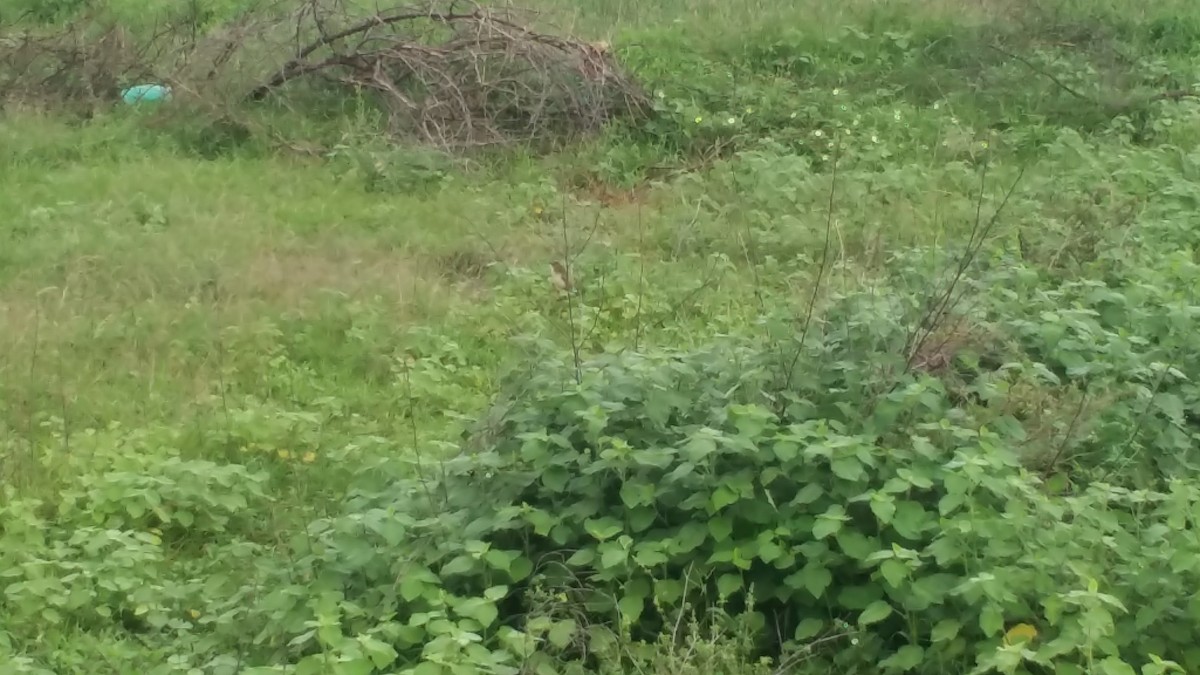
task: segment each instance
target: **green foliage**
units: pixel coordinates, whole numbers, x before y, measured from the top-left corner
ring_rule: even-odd
[[[7,111],[0,133],[0,463],[0,671],[5,673],[288,674],[605,673],[1167,673],[1199,670],[1198,418],[1195,206],[1200,106],[1156,94],[1192,85],[1198,15],[1190,5],[1058,0],[1021,9],[987,3],[942,10],[927,3],[642,3],[600,1],[578,9],[584,26],[617,23],[614,53],[646,84],[654,114],[547,158],[524,152],[476,154],[474,165],[424,149],[388,145],[370,104],[298,86],[293,111],[254,109],[255,133],[229,122],[100,110],[87,124],[48,112]],[[136,34],[164,18],[205,31],[237,13],[242,3],[111,3],[103,9]],[[327,150],[312,162],[270,149],[274,136]],[[550,260],[570,265],[572,290],[560,293],[545,278]],[[79,4],[15,3],[59,23]]]

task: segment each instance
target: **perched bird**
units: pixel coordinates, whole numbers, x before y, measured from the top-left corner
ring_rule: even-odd
[[[550,280],[553,286],[561,292],[566,293],[572,290],[572,285],[567,268],[561,263],[553,260],[550,264]]]

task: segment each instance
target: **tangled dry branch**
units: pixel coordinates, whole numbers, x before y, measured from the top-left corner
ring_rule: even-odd
[[[274,0],[253,7],[222,23],[198,29],[196,16],[165,23],[133,39],[117,24],[95,11],[57,31],[10,27],[0,32],[0,97],[50,96],[59,100],[115,100],[120,87],[153,78],[196,101],[234,106],[269,100],[292,105],[297,91],[369,96],[385,112],[389,133],[448,147],[551,140],[593,131],[615,117],[645,112],[647,100],[640,88],[621,69],[606,46],[533,30],[533,17],[515,10],[451,3],[396,7],[367,15],[342,5],[339,0]]]
[[[248,98],[258,100],[299,77],[318,75],[377,94],[387,107],[393,133],[414,134],[441,145],[531,141],[577,131],[592,131],[616,115],[634,114],[646,104],[637,86],[621,72],[606,46],[536,32],[516,21],[511,12],[475,7],[467,11],[436,11],[402,8],[382,13],[333,31],[325,20],[320,35],[306,45],[271,78],[251,91]]]

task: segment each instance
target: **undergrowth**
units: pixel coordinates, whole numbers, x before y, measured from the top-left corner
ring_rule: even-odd
[[[547,155],[513,149],[454,155],[387,137],[368,96],[317,105],[313,109],[237,108],[239,122],[181,121],[181,112],[97,107],[89,120],[25,101],[0,112],[0,637],[3,673],[363,674],[534,673],[1162,673],[1200,671],[1197,439],[1200,408],[1195,210],[1200,108],[1191,98],[1200,15],[1181,3],[1142,8],[1123,2],[825,4],[633,8],[614,0],[576,10],[579,30],[603,38],[646,89],[654,110]],[[79,5],[16,4],[22,22],[64,22]],[[221,26],[238,3],[200,4],[197,27]]]

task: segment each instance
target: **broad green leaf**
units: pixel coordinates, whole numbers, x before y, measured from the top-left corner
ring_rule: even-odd
[[[541,476],[541,482],[550,492],[557,493],[564,491],[570,478],[570,474],[565,467],[554,465],[550,465],[544,470]]]
[[[631,509],[640,506],[648,505],[654,503],[655,490],[655,486],[651,484],[638,482],[631,480],[627,480],[622,485],[620,492],[620,496],[625,506]]]
[[[801,578],[805,589],[816,598],[821,598],[827,588],[831,585],[833,577],[830,570],[816,562],[810,561],[800,572]]]
[[[416,575],[405,575],[401,577],[399,584],[399,590],[401,597],[407,601],[411,602],[421,597],[429,586],[423,579]]]
[[[896,506],[890,495],[886,495],[878,493],[871,498],[870,507],[879,522],[886,525],[890,523],[896,511]]]
[[[979,622],[981,628],[985,636],[992,637],[1001,632],[1003,628],[1004,620],[1001,609],[995,603],[988,603],[984,607],[980,615]]]
[[[706,524],[694,522],[689,522],[681,527],[673,539],[672,546],[673,552],[678,554],[689,553],[701,545],[708,537],[708,528]]]
[[[949,515],[960,508],[963,504],[965,499],[964,495],[956,493],[948,493],[941,498],[938,505],[940,515],[944,517]]]
[[[902,467],[897,470],[897,476],[901,478],[913,486],[920,489],[930,489],[933,485],[932,480],[923,472],[919,472],[912,469]]]
[[[644,567],[653,567],[664,564],[669,560],[668,556],[661,551],[658,544],[641,544],[636,547],[634,558],[637,564]]]
[[[822,517],[818,517],[814,523],[812,530],[812,535],[818,539],[823,539],[836,533],[841,529],[843,524],[841,520]]]
[[[677,454],[673,448],[654,448],[652,449],[641,449],[633,451],[630,456],[635,462],[641,465],[658,469],[665,469],[673,464]]]
[[[903,537],[912,540],[919,540],[925,530],[936,526],[936,518],[931,517],[918,502],[905,500],[897,503],[895,515],[891,524],[894,530]]]
[[[370,675],[375,669],[371,660],[367,658],[358,658],[356,659],[334,662],[331,669],[330,675]]]
[[[440,570],[440,576],[452,576],[468,574],[474,570],[476,566],[476,560],[468,555],[460,555],[453,559]]]
[[[622,523],[611,517],[606,516],[601,518],[585,520],[584,529],[592,536],[600,541],[605,541],[615,536],[624,530]]]
[[[654,582],[654,596],[657,601],[667,605],[672,605],[682,597],[684,589],[681,581],[672,579],[662,579]]]
[[[519,557],[519,553],[497,549],[490,549],[484,556],[487,563],[495,570],[505,572],[510,572],[513,562]]]
[[[735,492],[725,485],[719,485],[710,498],[710,505],[712,512],[719,512],[728,506],[737,502],[739,498]]]
[[[709,519],[708,530],[714,541],[719,543],[728,540],[732,533],[733,526],[732,519],[727,516],[722,516]]]
[[[825,622],[819,619],[809,617],[803,620],[798,624],[795,632],[794,639],[801,642],[808,640],[817,636],[824,628]]]
[[[825,492],[822,486],[816,483],[809,483],[799,490],[793,499],[791,503],[800,504],[808,504],[813,502],[820,498]]]
[[[643,532],[652,526],[658,516],[657,512],[652,508],[643,506],[632,509],[628,512],[627,516],[630,532],[637,533]]]
[[[398,655],[395,649],[390,645],[375,638],[364,635],[358,637],[358,640],[376,668],[381,670],[396,660]]]
[[[693,474],[695,470],[695,465],[691,462],[683,462],[664,477],[664,483],[675,483]]]
[[[490,627],[496,620],[498,616],[498,611],[495,604],[483,598],[470,598],[459,603],[454,609],[459,615],[475,620],[484,628]]]
[[[865,626],[877,623],[887,618],[893,611],[892,606],[885,601],[879,600],[866,607],[859,616],[858,621],[859,625]]]
[[[878,542],[853,529],[843,529],[837,533],[836,538],[839,547],[847,556],[860,561],[867,560],[871,554],[875,552],[878,545]]]
[[[618,603],[618,608],[621,614],[622,620],[632,623],[637,621],[640,617],[644,609],[645,603],[645,598],[637,595],[624,595]]]
[[[518,582],[529,576],[533,570],[533,564],[531,560],[524,556],[518,556],[512,563],[509,569],[509,573],[510,579],[514,582]]]
[[[1045,490],[1052,494],[1061,494],[1066,492],[1070,486],[1070,478],[1064,473],[1058,473],[1047,478],[1044,484]]]
[[[829,507],[824,514],[817,517],[812,529],[813,536],[819,539],[823,539],[838,532],[842,527],[844,521],[848,520],[843,507],[837,503]]]
[[[547,536],[554,527],[559,523],[559,519],[543,510],[539,509],[531,509],[525,516],[526,521],[533,527],[535,534],[542,536]]]
[[[958,634],[961,629],[961,624],[957,621],[953,619],[944,619],[934,626],[931,632],[930,638],[931,642],[942,642],[954,639]]]
[[[780,559],[785,554],[784,550],[779,544],[774,541],[769,540],[767,541],[761,541],[758,546],[757,557],[764,562],[771,563]]]
[[[880,571],[881,575],[892,588],[900,589],[907,579],[908,573],[908,566],[903,561],[892,558],[884,561],[880,566]]]
[[[912,670],[921,664],[924,658],[924,649],[916,645],[906,645],[890,657],[881,662],[880,666],[886,670],[891,671],[907,671]]]
[[[844,480],[855,482],[860,481],[864,476],[864,471],[861,463],[856,457],[850,456],[836,459],[831,462],[831,469],[836,476]]]
[[[572,643],[577,627],[575,621],[570,619],[563,619],[565,620],[556,621],[547,633],[547,639],[552,645],[561,650],[566,648]]]
[[[446,670],[441,664],[430,661],[424,661],[411,670],[411,675],[446,675]]]
[[[716,445],[715,441],[712,437],[698,433],[690,438],[683,449],[683,453],[693,462],[701,461],[716,451]]]
[[[1096,672],[1100,675],[1137,675],[1136,671],[1133,667],[1116,656],[1110,656],[1100,661],[1097,665]]]
[[[426,638],[425,630],[421,626],[407,625],[399,625],[395,629],[396,640],[403,645],[412,646],[423,643]]]
[[[743,581],[741,574],[724,574],[719,577],[717,581],[718,594],[723,598],[727,598],[731,596],[736,592],[742,588]]]
[[[600,546],[601,569],[612,569],[624,566],[628,557],[628,551],[622,546],[615,542],[606,542]]]
[[[596,555],[594,550],[590,549],[580,549],[573,554],[567,559],[566,564],[572,567],[586,567],[590,565],[594,562]]]
[[[773,447],[773,451],[778,459],[783,462],[789,462],[795,459],[799,453],[799,446],[795,442],[784,440],[776,442]]]
[[[303,658],[297,663],[294,671],[295,675],[325,675],[328,671],[328,661],[324,654],[313,654]]]

